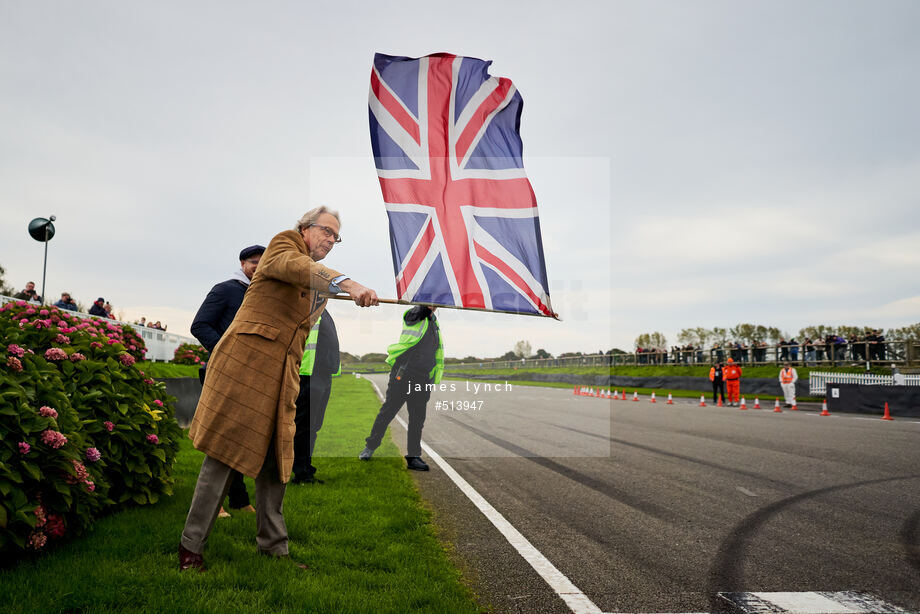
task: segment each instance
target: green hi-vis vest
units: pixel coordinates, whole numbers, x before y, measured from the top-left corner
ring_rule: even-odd
[[[305,349],[301,364],[300,375],[312,376],[316,355],[316,351],[320,324],[322,317],[321,315],[311,329],[306,341]],[[336,377],[341,374],[341,360],[338,371],[331,376]]]
[[[408,309],[403,316],[404,322],[402,332],[397,343],[388,347],[388,356],[385,362],[392,367],[397,358],[419,342],[426,333],[428,325],[428,318],[423,319],[414,325],[410,325],[405,322],[405,316],[409,313]],[[443,345],[439,329],[436,324],[438,346],[435,356],[435,365],[428,375],[434,384],[440,383],[444,367],[443,353]]]

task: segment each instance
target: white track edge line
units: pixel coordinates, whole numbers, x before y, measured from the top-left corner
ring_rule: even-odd
[[[435,451],[422,440],[422,448],[430,457],[499,531],[509,543],[531,566],[566,604],[574,614],[603,614],[601,609],[580,590],[538,550],[509,522]],[[379,399],[383,402],[384,397],[376,383],[368,378],[364,378],[372,384]],[[396,419],[402,427],[407,429],[407,423],[397,414]]]

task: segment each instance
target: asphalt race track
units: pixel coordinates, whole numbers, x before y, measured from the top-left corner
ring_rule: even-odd
[[[573,395],[571,390],[522,386],[488,392],[467,390],[466,382],[444,380],[457,390],[432,394],[423,439],[587,598],[586,612],[646,613],[794,612],[830,614],[868,612],[920,612],[920,421],[905,418],[888,421],[860,415],[819,416],[816,411],[773,412],[771,403],[761,410],[697,406],[699,401],[617,401]],[[500,612],[572,612],[566,603],[430,458],[431,473],[415,475],[423,496],[432,507],[438,525],[455,548],[452,554],[485,602]],[[406,431],[393,422],[393,438],[403,446]],[[460,409],[456,401],[476,401],[477,409]],[[369,377],[385,391],[386,375]],[[435,409],[439,402],[454,401],[453,409]]]

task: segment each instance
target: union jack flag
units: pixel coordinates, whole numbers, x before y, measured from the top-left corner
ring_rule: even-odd
[[[519,133],[522,98],[509,79],[492,77],[487,72],[491,62],[441,53],[419,58],[375,54],[369,94],[369,117],[372,148],[390,224],[390,237],[398,297],[409,301],[487,309],[506,312],[554,315],[550,303],[536,199],[522,164],[522,143]]]

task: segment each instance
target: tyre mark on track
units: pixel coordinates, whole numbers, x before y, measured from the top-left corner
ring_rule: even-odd
[[[744,476],[787,488],[796,488],[798,485],[766,477],[760,474],[688,456],[675,453],[645,445],[614,438],[600,434],[585,431],[571,427],[556,424],[546,421],[539,421],[545,424],[592,437],[609,440],[611,444],[617,444],[637,449],[651,453],[687,462],[706,467]]]
[[[467,424],[446,414],[444,418],[494,444],[517,455],[525,460],[532,462],[595,491],[607,497],[660,520],[668,522],[674,522],[679,519],[670,511],[658,505],[641,500],[619,489],[608,483],[585,474],[545,457],[536,456],[533,452],[489,433]]]
[[[905,551],[905,555],[909,563],[920,573],[920,510],[909,516],[905,521],[900,532],[900,538]]]
[[[710,606],[713,612],[723,612],[725,605],[717,594],[721,592],[742,591],[744,585],[743,562],[751,542],[760,530],[771,518],[784,509],[804,501],[838,491],[896,481],[918,479],[920,475],[912,475],[869,480],[820,488],[784,498],[762,507],[742,520],[720,545],[709,574],[709,584],[707,591],[711,598]]]

